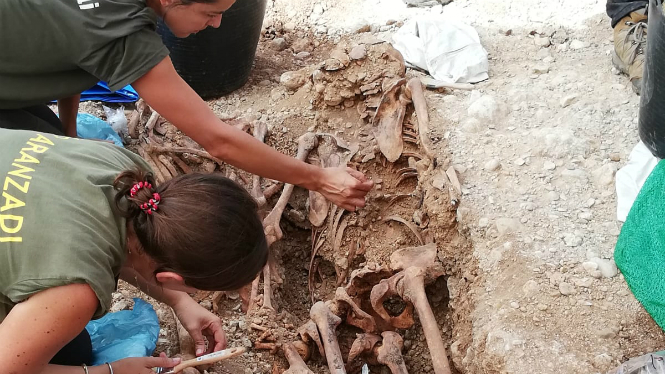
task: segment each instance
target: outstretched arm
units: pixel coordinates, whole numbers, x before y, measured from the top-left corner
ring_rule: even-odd
[[[289,183],[320,192],[333,203],[352,211],[365,205],[364,197],[373,186],[373,182],[366,180],[362,173],[357,172],[352,175],[344,168],[331,168],[323,169],[297,160],[275,150],[236,128],[221,121],[208,106],[176,72],[169,57],[167,57],[147,73],[136,81],[133,86],[149,105],[202,146],[211,154],[239,168],[260,176]]]

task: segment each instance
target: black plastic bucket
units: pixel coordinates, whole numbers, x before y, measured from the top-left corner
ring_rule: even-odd
[[[643,143],[649,148],[653,155],[661,159],[665,159],[665,24],[662,0],[649,0],[647,39],[647,46],[646,50],[640,102],[639,121],[639,135]]]
[[[262,28],[267,0],[238,0],[224,13],[220,27],[216,29],[210,27],[198,33],[182,39],[175,37],[164,23],[160,21],[158,25],[158,31],[164,43],[169,50],[176,70],[183,79],[203,98],[209,98],[218,97],[231,92],[243,86],[249,78]]]

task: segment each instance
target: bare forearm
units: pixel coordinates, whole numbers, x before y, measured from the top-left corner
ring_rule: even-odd
[[[312,190],[319,190],[321,178],[320,174],[322,169],[283,154],[270,147],[251,136],[231,126],[218,126],[215,136],[218,140],[209,146],[209,152],[234,166],[260,176],[300,186]]]
[[[318,190],[321,179],[321,169],[282,154],[247,134],[219,120],[208,106],[176,73],[168,57],[145,75],[134,83],[134,87],[151,107],[202,146],[211,154],[232,165],[254,174],[311,189]]]
[[[63,129],[66,136],[73,137],[77,137],[76,124],[76,119],[78,111],[81,94],[70,97],[61,99],[58,100],[58,111],[60,120],[63,125]]]

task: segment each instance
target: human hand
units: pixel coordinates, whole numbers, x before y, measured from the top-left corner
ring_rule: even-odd
[[[111,364],[114,374],[154,374],[153,368],[161,367],[164,368],[172,368],[181,363],[181,358],[169,358],[162,352],[159,357],[146,357],[128,358],[113,362]]]
[[[317,192],[321,193],[326,199],[343,208],[349,211],[356,211],[357,209],[365,206],[365,195],[373,188],[374,182],[367,179],[363,173],[348,167],[336,167],[332,168],[323,168],[323,176],[320,187]]]
[[[222,322],[220,318],[200,305],[190,297],[186,297],[173,306],[176,315],[185,329],[188,331],[195,343],[196,357],[201,355],[225,349],[227,345],[227,340],[222,327]],[[205,341],[204,336],[208,340],[209,344],[208,350],[205,349]]]

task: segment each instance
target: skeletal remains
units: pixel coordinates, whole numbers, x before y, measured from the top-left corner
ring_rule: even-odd
[[[417,313],[431,356],[435,374],[450,374],[450,370],[443,339],[425,292],[425,286],[443,274],[443,266],[437,262],[437,247],[412,223],[397,216],[388,216],[383,220],[401,222],[413,232],[421,246],[397,250],[391,257],[389,267],[370,263],[348,274],[348,266],[354,258],[356,249],[349,250],[345,257],[346,268],[336,268],[338,287],[332,300],[314,302],[314,276],[316,272],[318,251],[326,244],[333,253],[339,253],[345,229],[354,223],[350,214],[328,202],[320,193],[310,191],[308,217],[312,227],[312,250],[309,269],[309,288],[313,304],[310,311],[310,320],[297,330],[300,340],[281,344],[266,327],[256,326],[262,333],[255,343],[255,349],[266,349],[275,354],[281,348],[290,366],[286,374],[312,374],[304,362],[312,357],[313,350],[326,360],[331,374],[342,374],[354,368],[360,360],[376,365],[386,365],[393,374],[408,374],[402,354],[403,342],[401,336],[392,330],[411,328],[414,324],[413,312]],[[427,159],[431,162],[434,158],[433,146],[429,136],[429,116],[420,78],[379,77],[362,89],[368,100],[357,105],[362,118],[368,117],[369,108],[377,108],[369,120],[373,126],[377,149],[390,163],[404,156],[410,157],[409,167],[398,169],[398,185],[407,178],[419,177],[421,170],[411,161]],[[142,118],[149,115],[144,136],[138,151],[154,169],[158,180],[167,180],[182,172],[192,172],[186,161],[205,160],[216,167],[223,163],[203,150],[187,147],[166,147],[154,133],[159,128],[161,117],[140,101],[129,122],[129,134],[138,138],[138,127]],[[334,134],[307,132],[298,139],[297,159],[325,167],[346,166],[358,151],[357,144],[350,145]],[[281,190],[281,196],[262,222],[269,247],[284,236],[279,223],[294,189],[294,185],[275,183],[262,190],[260,176],[253,176],[251,182],[233,172],[227,173],[230,178],[242,180],[261,208],[265,207],[269,198]],[[261,309],[273,312],[278,309],[272,296],[272,282],[282,283],[272,256],[263,270],[263,298]],[[353,343],[345,361],[337,337],[337,328],[343,323],[363,330]],[[247,313],[256,309],[261,273],[250,286],[238,291]],[[258,121],[231,120],[231,124],[244,131],[250,130],[258,140],[264,141],[268,131],[267,125]],[[400,315],[393,316],[384,308],[384,301],[400,297],[406,305]],[[414,104],[417,126],[404,120],[409,103]],[[405,150],[405,143],[416,145],[425,155]],[[212,298],[215,307],[222,293],[216,293]],[[398,195],[393,200],[406,196]]]

